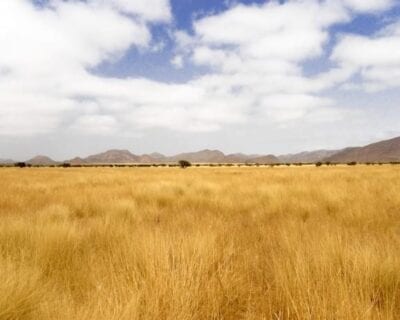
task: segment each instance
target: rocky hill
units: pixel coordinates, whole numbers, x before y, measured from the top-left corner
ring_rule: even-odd
[[[337,163],[343,163],[355,161],[356,162],[396,162],[400,161],[400,137],[399,137],[388,140],[382,141],[375,143],[362,147],[358,147],[348,148],[344,149],[333,155],[324,159],[326,161]]]

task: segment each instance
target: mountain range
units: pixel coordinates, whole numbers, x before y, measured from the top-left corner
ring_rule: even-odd
[[[225,154],[218,150],[202,150],[197,152],[183,153],[172,156],[167,156],[157,153],[138,155],[132,153],[128,150],[112,150],[82,158],[78,157],[61,162],[57,162],[50,158],[42,155],[35,157],[25,162],[32,165],[55,165],[65,162],[73,165],[96,164],[102,164],[157,163],[173,163],[183,159],[195,163],[258,163],[262,164],[285,163],[309,163],[324,162],[339,163],[358,162],[362,163],[369,162],[400,162],[400,137],[391,139],[378,142],[361,147],[353,147],[337,150],[318,150],[277,156],[271,155],[248,155],[240,153],[232,154]],[[12,159],[0,159],[0,164],[6,164],[15,163]]]
[[[257,155],[233,154],[226,155],[222,152],[218,150],[210,150],[206,149],[197,152],[183,153],[172,156],[166,156],[159,153],[155,153],[139,155],[136,155],[127,150],[111,150],[84,158],[75,158],[67,161],[74,165],[81,164],[108,164],[113,163],[117,164],[130,163],[173,163],[181,160],[185,160],[196,163],[241,163],[262,161],[262,163],[279,163],[280,161],[277,157],[270,155],[261,157]]]
[[[373,163],[380,162],[396,162],[400,161],[400,137],[392,139],[383,141],[375,143],[362,147],[356,147],[348,148],[341,150],[334,154],[326,158],[326,160],[334,163],[341,162],[348,162],[352,161],[361,162],[369,162]]]

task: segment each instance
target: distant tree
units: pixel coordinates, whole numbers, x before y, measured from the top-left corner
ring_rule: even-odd
[[[186,168],[191,166],[191,163],[189,161],[185,160],[181,160],[177,162],[179,163],[178,164],[180,168],[185,169],[186,169]]]
[[[15,162],[15,167],[24,168],[27,166],[25,162],[17,162],[16,164]]]
[[[62,166],[63,168],[67,168],[71,167],[71,164],[69,163],[63,163]]]
[[[352,166],[358,165],[357,164],[357,162],[353,161],[352,162],[348,162],[347,165]]]
[[[322,166],[322,162],[316,162],[315,166],[316,164],[316,167],[318,167]]]

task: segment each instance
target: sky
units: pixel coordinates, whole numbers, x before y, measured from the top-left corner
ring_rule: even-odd
[[[400,135],[400,0],[296,0],[280,1],[250,0],[0,0],[0,158],[24,160],[42,153],[58,160],[87,155],[111,149],[127,149],[137,154],[157,151],[168,155],[204,149],[218,149],[227,153],[280,154],[319,149],[336,149],[349,146],[357,146]]]

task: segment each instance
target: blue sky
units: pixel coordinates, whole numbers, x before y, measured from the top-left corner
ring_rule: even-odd
[[[206,71],[202,68],[190,66],[180,70],[176,70],[169,62],[174,54],[174,43],[169,34],[171,26],[162,24],[151,27],[155,41],[161,41],[165,46],[162,50],[150,53],[144,53],[134,48],[129,49],[124,56],[116,62],[108,62],[98,66],[94,71],[104,76],[115,77],[148,77],[156,80],[170,82],[183,82],[202,74]],[[327,62],[326,56],[331,51],[336,39],[343,33],[351,33],[363,35],[371,35],[387,24],[388,20],[396,20],[400,15],[400,5],[386,12],[380,13],[364,13],[357,16],[348,23],[343,23],[333,26],[331,30],[332,34],[331,42],[327,47],[327,51],[325,57],[318,59],[313,59],[304,65],[305,71],[311,74],[326,69]],[[228,9],[234,4],[255,5],[261,5],[265,3],[265,0],[248,0],[226,1],[204,0],[200,1],[192,0],[171,0],[171,8],[174,18],[173,24],[176,29],[185,30],[189,33],[193,33],[193,23],[196,19],[213,14],[221,13]]]
[[[277,154],[324,148],[338,148],[350,145],[359,145],[399,135],[400,103],[400,6],[393,0],[304,0],[280,1],[248,0],[227,1],[205,0],[88,0],[84,1],[38,0],[3,0],[0,5],[0,158],[24,159],[37,154],[47,154],[58,159],[97,152],[112,148],[125,148],[137,153],[159,151],[167,154],[209,148],[228,152],[267,153]]]

